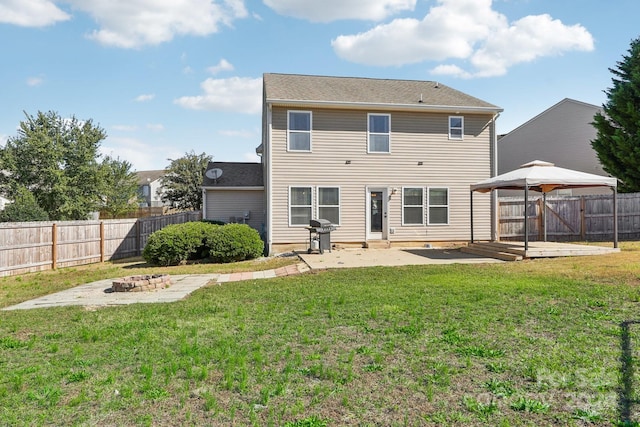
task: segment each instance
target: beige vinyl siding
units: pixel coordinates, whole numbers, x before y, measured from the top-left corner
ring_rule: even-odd
[[[264,214],[264,190],[207,190],[206,201],[206,218],[209,219],[229,222],[230,217],[242,217],[245,211],[250,211],[250,218],[246,223],[253,228],[262,232],[265,219]]]
[[[273,107],[272,114],[271,149],[272,171],[272,244],[302,242],[308,239],[308,231],[303,227],[288,227],[288,190],[290,186],[314,186],[314,214],[317,207],[317,186],[341,187],[341,225],[332,235],[333,242],[362,242],[366,240],[366,216],[367,188],[375,187],[399,190],[388,202],[389,227],[395,231],[387,237],[392,241],[422,240],[427,241],[470,240],[469,185],[490,177],[491,129],[491,114],[464,115],[464,140],[448,140],[448,113],[391,112],[391,153],[367,153],[367,113],[372,111],[362,110],[313,109],[312,152],[296,153],[286,151],[286,135],[287,109]],[[449,189],[449,225],[402,226],[402,186],[417,187],[445,187]],[[489,197],[485,195],[474,195],[475,233],[478,239],[490,239],[490,212]]]

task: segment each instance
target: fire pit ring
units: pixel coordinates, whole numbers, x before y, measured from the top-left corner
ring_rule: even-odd
[[[166,274],[155,274],[151,275],[145,275],[129,276],[117,279],[113,281],[111,291],[114,292],[140,292],[166,288],[170,286],[170,275]]]

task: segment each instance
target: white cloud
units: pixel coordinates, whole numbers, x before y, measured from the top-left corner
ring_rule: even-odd
[[[164,125],[160,124],[149,123],[151,124],[147,124],[146,127],[148,129],[156,132],[160,132],[164,130],[165,129]]]
[[[9,135],[0,134],[0,148],[1,148],[5,147],[9,137],[7,136]]]
[[[47,0],[4,0],[0,2],[0,23],[4,23],[28,27],[40,27],[52,25],[58,22],[69,20],[71,16],[57,7],[53,1]]]
[[[260,156],[259,156],[254,152],[256,151],[250,152],[244,152],[242,156],[245,162],[260,162]]]
[[[439,4],[431,9],[424,19],[397,19],[362,33],[353,35],[341,35],[331,42],[337,55],[352,62],[381,66],[396,66],[413,63],[450,60],[468,61],[472,66],[473,70],[466,70],[455,64],[440,65],[432,69],[433,74],[446,74],[464,78],[496,76],[504,74],[511,65],[532,61],[539,57],[562,54],[569,51],[578,50],[588,51],[593,50],[593,37],[581,24],[568,26],[548,15],[534,15],[525,17],[510,24],[504,15],[492,9],[492,0],[438,0]]]
[[[28,86],[34,87],[37,86],[41,85],[44,81],[44,79],[40,77],[29,77],[26,82]]]
[[[391,15],[408,10],[413,10],[416,4],[416,0],[335,0],[311,1],[289,0],[263,0],[264,4],[276,11],[279,14],[307,20],[314,22],[328,22],[337,20],[348,19],[368,20],[379,21],[384,19]]]
[[[142,94],[135,98],[135,101],[138,102],[145,102],[153,100],[155,98],[155,94]]]
[[[186,35],[205,36],[219,31],[220,24],[230,26],[236,18],[245,18],[248,14],[244,6],[243,0],[155,0],[151,2],[147,0],[67,0],[76,8],[91,15],[100,27],[87,36],[101,44],[125,48],[137,48],[146,45],[155,45],[172,40],[175,36]]]
[[[133,125],[113,125],[112,128],[113,130],[125,132],[132,132],[137,130],[138,128],[137,126]]]
[[[221,59],[217,65],[209,67],[207,70],[212,74],[216,74],[222,71],[232,71],[234,70],[234,66],[225,59]]]
[[[189,66],[185,66],[182,71],[184,73],[182,74],[188,75],[193,73],[193,69]]]
[[[132,164],[132,169],[137,171],[162,169],[169,165],[168,159],[174,159],[182,157],[185,154],[174,148],[176,147],[161,146],[151,143],[147,143],[135,138],[130,138],[108,137],[100,148],[101,155],[108,155],[112,157],[127,161]]]
[[[223,136],[227,137],[236,138],[254,138],[258,136],[258,132],[247,130],[220,130],[218,133]]]
[[[260,113],[262,106],[262,78],[257,79],[236,77],[225,79],[215,79],[211,78],[204,81],[201,85],[204,94],[197,96],[185,96],[175,100],[174,103],[188,109],[201,110],[235,112],[254,114]]]

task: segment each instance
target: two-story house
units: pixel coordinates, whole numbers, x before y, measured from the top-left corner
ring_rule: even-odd
[[[560,167],[597,175],[608,175],[603,169],[598,159],[597,154],[591,146],[591,141],[597,137],[596,129],[592,124],[595,114],[602,111],[602,107],[571,99],[565,98],[500,138],[498,142],[498,169],[499,175],[516,169],[521,165],[536,160],[549,161]],[[589,188],[560,190],[559,195],[610,194],[609,188]],[[500,195],[510,196],[521,196],[521,192],[506,190],[500,190]]]
[[[436,82],[382,79],[276,74],[265,74],[263,90],[263,141],[257,151],[262,156],[264,207],[261,218],[267,247],[274,252],[293,247],[305,248],[309,238],[308,228],[311,219],[327,219],[338,227],[330,236],[333,243],[383,246],[463,241],[470,240],[470,184],[496,175],[496,120],[501,108]],[[474,201],[475,232],[479,239],[491,239],[493,235],[492,197],[483,195]],[[207,200],[214,200],[215,188],[208,188],[213,192]]]

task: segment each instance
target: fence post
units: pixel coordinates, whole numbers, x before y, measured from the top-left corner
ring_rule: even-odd
[[[586,200],[584,195],[580,197],[580,226],[581,240],[584,241],[586,240],[586,216],[585,212],[586,208]]]
[[[136,225],[136,246],[137,256],[141,255],[142,248],[141,247],[141,225],[140,227],[141,220],[137,218]]]
[[[53,222],[52,227],[52,250],[51,254],[52,260],[52,269],[55,270],[57,266],[57,224]]]
[[[100,220],[100,262],[103,263],[105,259],[105,237],[104,222]]]
[[[546,230],[544,230],[544,223],[545,209],[546,207],[543,199],[538,199],[537,201],[538,213],[537,211],[538,234],[538,240],[542,240],[546,241],[546,236],[543,235],[544,232],[546,235]]]

